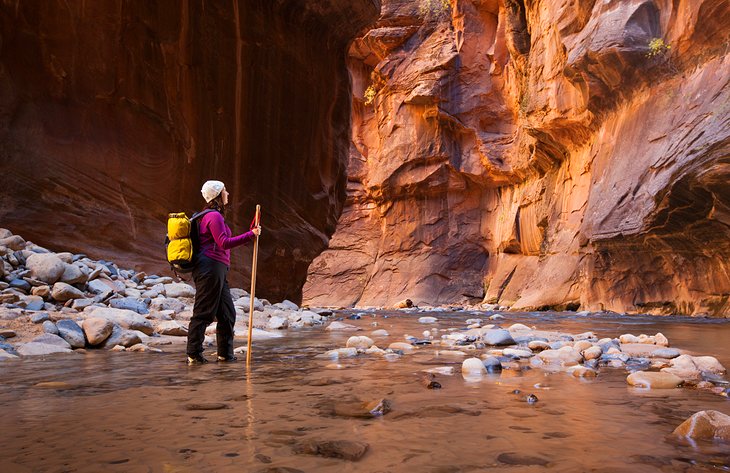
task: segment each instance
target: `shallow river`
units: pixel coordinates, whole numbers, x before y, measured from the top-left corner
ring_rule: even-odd
[[[667,434],[697,410],[714,409],[730,415],[730,399],[690,388],[649,391],[627,387],[624,369],[601,368],[599,377],[588,381],[539,369],[490,375],[477,382],[466,382],[459,373],[461,360],[434,357],[435,347],[425,346],[393,363],[369,354],[339,361],[341,369],[332,369],[333,361],[314,358],[328,349],[343,347],[351,332],[329,333],[320,328],[289,332],[286,338],[254,343],[254,366],[248,375],[244,363],[187,367],[182,361],[182,346],[164,347],[166,354],[103,352],[0,364],[0,414],[0,472],[309,472],[478,472],[482,471],[537,472],[607,472],[730,471],[730,447],[711,443],[692,445],[676,443]],[[559,330],[575,334],[591,330],[600,337],[663,332],[673,347],[715,356],[730,368],[730,323],[679,318],[586,317],[555,314],[507,314],[502,326],[518,322],[546,330]],[[377,328],[391,332],[387,343],[403,340],[403,333],[418,336],[431,326],[417,323],[419,315],[437,316],[437,328],[460,327],[476,313],[397,314],[380,312],[355,320],[344,321],[363,327],[363,336]],[[368,449],[359,462],[295,453],[298,446],[311,440],[347,440],[367,443]],[[393,410],[377,418],[355,418],[332,405],[352,405],[386,398]],[[442,389],[426,389],[419,381],[419,370],[451,364],[457,368],[454,376],[438,376]],[[531,405],[524,401],[526,394],[535,394],[539,401]]]

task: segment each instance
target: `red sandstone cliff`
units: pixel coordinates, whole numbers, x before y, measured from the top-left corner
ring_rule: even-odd
[[[482,300],[518,309],[569,308],[639,312],[730,315],[730,85],[729,27],[730,2],[723,0],[450,0],[384,0],[380,20],[351,44],[348,64],[353,81],[352,126],[346,205],[328,249],[313,261],[304,290],[304,303],[382,305],[410,296],[416,303],[453,303]],[[375,95],[372,104],[365,104],[365,92]]]
[[[309,263],[324,247],[334,229],[345,197],[345,168],[349,139],[350,90],[345,61],[346,46],[358,30],[376,19],[380,5],[372,0],[335,1],[265,0],[226,1],[168,0],[0,0],[0,226],[50,248],[86,252],[96,258],[113,259],[126,266],[157,271],[165,269],[163,243],[167,211],[198,211],[204,202],[198,192],[203,181],[213,178],[226,182],[234,205],[228,217],[235,231],[247,230],[256,203],[262,203],[264,230],[258,292],[264,297],[298,299]],[[234,269],[243,269],[242,259],[249,251],[235,251]]]

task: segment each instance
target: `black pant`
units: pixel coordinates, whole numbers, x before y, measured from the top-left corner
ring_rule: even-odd
[[[193,277],[196,287],[196,292],[193,313],[188,329],[187,354],[191,356],[202,354],[206,328],[213,322],[214,318],[217,319],[217,350],[218,356],[233,357],[233,343],[235,318],[236,314],[227,280],[228,267],[223,263],[211,259],[203,255],[199,255],[197,263],[193,272]]]

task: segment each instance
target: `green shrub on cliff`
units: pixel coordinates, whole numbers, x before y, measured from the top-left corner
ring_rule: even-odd
[[[431,17],[433,16],[438,17],[447,12],[451,10],[451,5],[450,0],[420,0],[419,10],[422,17]]]
[[[671,46],[665,43],[663,39],[659,38],[652,38],[648,44],[649,50],[646,57],[652,58],[662,56],[667,53]]]

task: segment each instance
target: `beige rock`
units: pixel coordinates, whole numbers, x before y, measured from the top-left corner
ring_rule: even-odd
[[[73,299],[81,299],[85,297],[84,293],[78,289],[66,283],[62,282],[58,282],[53,285],[51,292],[51,297],[55,300],[60,302],[64,302]]]
[[[545,363],[552,364],[559,364],[565,366],[569,366],[579,364],[582,360],[582,355],[571,347],[563,347],[557,350],[545,350],[537,354],[536,356]]]
[[[91,317],[84,320],[81,325],[89,345],[94,346],[103,343],[112,333],[114,326],[113,322],[105,318]]]
[[[348,339],[346,343],[346,347],[352,347],[356,348],[367,349],[371,347],[374,343],[372,339],[368,337],[364,336],[353,336]]]
[[[578,341],[573,344],[573,348],[577,351],[582,352],[587,349],[593,346],[593,345],[590,341],[582,340]]]
[[[566,371],[574,377],[583,378],[592,378],[597,377],[598,373],[594,370],[590,368],[583,366],[580,365],[576,366],[572,366]]]
[[[627,383],[630,385],[643,388],[658,389],[669,389],[678,387],[682,384],[683,380],[679,377],[667,372],[658,372],[638,371],[631,374],[627,377]]]
[[[41,285],[43,286],[36,286],[31,288],[31,294],[37,296],[47,299],[51,294],[51,290],[50,286],[46,285]]]
[[[602,355],[602,351],[600,347],[596,346],[590,346],[592,347],[588,348],[583,351],[583,355],[586,360],[596,359],[600,357]]]
[[[409,353],[413,352],[416,348],[412,345],[408,343],[402,342],[394,342],[389,345],[388,348],[392,350],[397,350],[402,351],[405,353]]]
[[[730,416],[714,410],[706,410],[697,412],[681,424],[673,431],[673,435],[698,440],[718,440],[726,442],[730,442]]]

